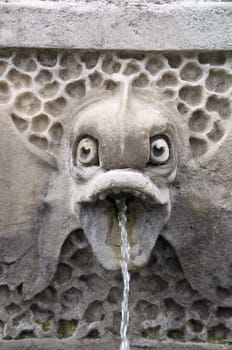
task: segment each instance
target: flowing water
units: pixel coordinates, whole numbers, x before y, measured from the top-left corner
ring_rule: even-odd
[[[126,213],[127,209],[126,203],[124,198],[116,200],[116,202],[118,209],[118,216],[119,226],[121,230],[121,266],[124,285],[123,296],[121,307],[122,318],[121,319],[121,325],[120,329],[121,343],[120,350],[129,350],[130,348],[129,341],[127,337],[127,330],[129,322],[129,312],[128,305],[129,293],[129,289],[130,275],[128,270],[128,266],[130,258],[130,246],[128,240],[126,225],[127,219]]]

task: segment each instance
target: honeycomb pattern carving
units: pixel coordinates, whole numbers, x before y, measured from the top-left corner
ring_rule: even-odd
[[[70,234],[63,246],[57,271],[51,284],[43,291],[30,300],[24,301],[22,297],[22,285],[10,290],[7,284],[0,284],[0,298],[1,302],[0,321],[0,339],[8,340],[13,339],[50,337],[60,339],[75,337],[76,341],[103,339],[119,336],[121,315],[121,303],[123,284],[120,272],[105,271],[95,259],[82,231],[78,230]],[[131,275],[130,310],[130,325],[129,334],[131,338],[136,339],[184,341],[218,343],[232,343],[232,332],[231,328],[232,316],[232,307],[221,307],[219,303],[232,294],[232,290],[218,288],[219,305],[200,296],[197,291],[192,288],[186,279],[174,250],[163,238],[159,238],[148,265],[139,272],[135,272]],[[1,267],[2,276],[7,274],[7,264]]]
[[[66,107],[84,97],[93,90],[105,89],[112,90],[116,88],[120,79],[125,78],[136,88],[158,88],[163,92],[164,98],[174,101],[181,118],[188,125],[189,133],[189,144],[195,158],[199,158],[221,141],[230,128],[232,73],[231,75],[232,54],[227,52],[146,53],[117,53],[87,52],[56,50],[31,50],[19,49],[11,50],[1,49],[0,56],[0,105],[6,105],[10,107],[12,119],[17,128],[24,138],[36,146],[54,154],[58,152],[63,133],[62,117],[68,117],[65,113]]]
[[[164,98],[174,101],[181,119],[188,127],[189,144],[195,158],[199,158],[222,141],[231,125],[232,53],[148,53],[144,54],[122,53],[104,53],[55,50],[8,50],[0,49],[0,105],[9,108],[12,120],[20,134],[37,148],[57,154],[64,132],[64,122],[66,107],[75,101],[80,100],[92,91],[101,89],[114,90],[122,78],[128,79],[135,89],[152,88],[163,91]],[[119,336],[121,313],[121,303],[123,283],[120,272],[105,271],[95,259],[82,231],[71,232],[63,246],[57,271],[51,284],[42,292],[30,300],[24,300],[22,294],[22,284],[13,289],[7,282],[8,270],[11,265],[0,263],[0,339],[42,338],[46,337],[62,339],[74,337],[77,341],[103,339]],[[131,318],[129,336],[151,340],[169,340],[216,343],[232,343],[232,308],[221,306],[220,302],[232,295],[232,288],[217,287],[218,305],[202,297],[190,285],[184,275],[174,250],[165,240],[159,238],[148,265],[140,271],[132,274],[131,279],[130,312]]]

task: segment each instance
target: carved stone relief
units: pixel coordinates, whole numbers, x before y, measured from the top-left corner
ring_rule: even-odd
[[[22,198],[21,187],[30,198],[26,204],[16,200],[15,208],[22,208],[22,222],[13,226],[14,219],[2,220],[0,235],[0,298],[1,302],[0,321],[0,337],[5,340],[29,337],[74,338],[79,342],[89,340],[110,339],[118,335],[122,283],[120,274],[119,233],[115,222],[116,214],[113,200],[122,193],[126,196],[129,209],[129,222],[128,229],[131,246],[131,318],[130,333],[133,339],[141,339],[145,342],[157,340],[216,342],[230,343],[232,338],[231,324],[232,316],[231,234],[230,155],[224,156],[231,145],[231,95],[232,77],[231,72],[232,56],[230,52],[173,52],[153,53],[91,52],[56,50],[2,50],[0,54],[0,72],[1,134],[5,128],[10,129],[11,138],[26,145],[24,166],[29,168],[32,163],[35,170],[19,169],[13,163],[11,171],[18,172],[19,181],[13,185],[16,198]],[[23,173],[31,175],[31,182],[37,185],[27,191]],[[5,179],[1,184],[4,191],[8,186]],[[7,157],[1,156],[6,170]]]

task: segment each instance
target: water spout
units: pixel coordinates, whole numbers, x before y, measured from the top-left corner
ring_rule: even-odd
[[[129,322],[129,311],[128,307],[129,293],[129,289],[130,275],[128,270],[128,266],[130,259],[130,245],[128,241],[128,236],[126,226],[127,218],[126,214],[127,208],[125,198],[121,198],[116,200],[118,211],[118,218],[119,224],[121,231],[121,266],[124,285],[123,298],[121,306],[121,310],[122,314],[120,331],[121,341],[120,350],[129,350],[130,348],[129,341],[127,337],[127,330]]]

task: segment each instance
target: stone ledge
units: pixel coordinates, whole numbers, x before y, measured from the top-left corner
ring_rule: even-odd
[[[73,48],[86,49],[169,50],[219,50],[228,50],[232,48],[232,3],[203,2],[205,3],[194,2],[163,4],[162,6],[143,0],[130,2],[126,5],[115,5],[115,3],[105,5],[105,1],[98,0],[93,2],[69,2],[37,1],[31,2],[25,1],[5,3],[0,2],[0,47],[9,47]]]
[[[67,340],[61,341],[53,339],[43,339],[39,340],[29,339],[23,339],[25,340],[9,341],[4,341],[0,342],[0,349],[3,350],[110,350],[119,350],[119,342],[112,341],[104,342],[95,342],[88,344],[78,344],[78,341],[72,340]],[[231,350],[232,346],[227,345],[197,344],[190,343],[168,342],[157,343],[153,341],[145,341],[140,345],[131,345],[130,348],[132,350],[142,350],[146,349],[159,350]]]

